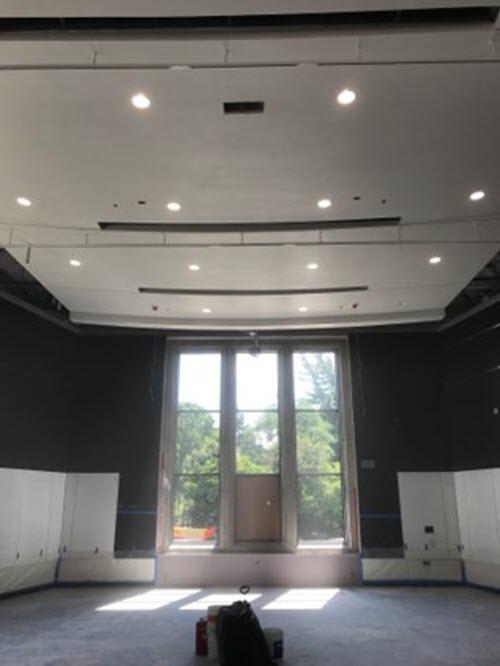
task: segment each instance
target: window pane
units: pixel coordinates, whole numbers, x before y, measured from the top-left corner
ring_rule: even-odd
[[[220,410],[220,354],[206,353],[180,354],[178,409],[203,409],[216,411]]]
[[[296,412],[297,461],[297,465],[299,473],[313,472],[318,473],[340,473],[340,451],[338,429],[338,412],[331,412],[309,411],[307,412]]]
[[[293,353],[295,403],[296,409],[331,409],[337,407],[337,378],[335,352],[321,352],[317,353]]]
[[[276,412],[238,412],[237,417],[237,472],[253,474],[266,473],[279,473],[279,450],[278,427],[278,416]]]
[[[219,487],[219,476],[177,476],[175,482],[174,525],[174,541],[189,543],[195,543],[215,541],[216,537],[218,521]]]
[[[255,356],[248,353],[237,353],[237,409],[242,410],[256,410],[277,409],[277,353],[261,353]]]
[[[299,477],[299,507],[298,524],[299,538],[303,540],[318,540],[323,541],[343,537],[343,512],[341,480],[340,476],[312,476],[304,475]]]
[[[220,439],[219,420],[219,413],[200,411],[195,412],[178,412],[177,417],[176,448],[176,473],[195,474],[217,473],[219,468],[219,443]]]

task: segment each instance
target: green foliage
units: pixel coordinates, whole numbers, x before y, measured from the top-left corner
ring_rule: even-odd
[[[296,411],[297,455],[300,500],[298,516],[299,536],[304,539],[325,539],[342,535],[343,512],[338,420],[336,412],[330,411],[336,404],[336,372],[333,354],[301,354],[301,378],[307,385],[307,396],[298,401]],[[217,526],[219,453],[219,429],[213,414],[202,410],[196,405],[186,403],[179,406],[177,425],[177,444],[176,471],[178,475],[176,483],[175,524],[187,527]],[[249,474],[279,473],[278,417],[276,411],[265,411],[255,417],[241,412],[237,416],[237,472]]]

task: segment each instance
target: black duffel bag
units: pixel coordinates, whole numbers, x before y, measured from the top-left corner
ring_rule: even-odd
[[[221,666],[273,666],[273,662],[266,639],[259,622],[249,603],[242,601],[238,601],[229,606],[222,606],[218,611],[216,629],[218,652]]]

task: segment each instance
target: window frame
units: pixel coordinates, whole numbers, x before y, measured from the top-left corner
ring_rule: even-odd
[[[341,472],[343,494],[344,550],[358,553],[360,544],[359,523],[359,508],[350,371],[349,344],[347,337],[322,336],[317,338],[267,336],[263,333],[258,343],[262,352],[278,352],[278,426],[280,449],[281,510],[282,539],[278,542],[236,542],[234,536],[234,520],[236,471],[236,353],[252,350],[253,340],[229,338],[190,340],[166,340],[166,346],[160,450],[157,525],[157,554],[163,553],[179,543],[173,541],[173,491],[175,475],[175,448],[179,363],[180,353],[221,353],[220,443],[219,456],[219,524],[215,546],[216,552],[296,552],[299,546],[298,535],[298,476],[308,476],[298,472],[293,371],[293,354],[304,352],[335,352],[338,376],[338,401]],[[307,550],[307,541],[301,541],[300,552]],[[319,550],[315,544],[314,553]]]

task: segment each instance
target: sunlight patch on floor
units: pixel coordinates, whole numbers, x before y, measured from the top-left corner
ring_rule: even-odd
[[[320,610],[339,592],[339,588],[315,588],[313,589],[291,589],[278,597],[273,601],[264,606],[261,610]]]
[[[105,605],[97,608],[96,611],[147,611],[156,610],[164,607],[193,595],[201,592],[201,589],[156,589]]]
[[[207,610],[209,606],[216,606],[229,605],[237,601],[242,601],[244,600],[250,603],[261,597],[263,595],[254,593],[245,595],[226,593],[218,594],[220,593],[213,593],[201,598],[186,605],[182,606],[180,610]]]

